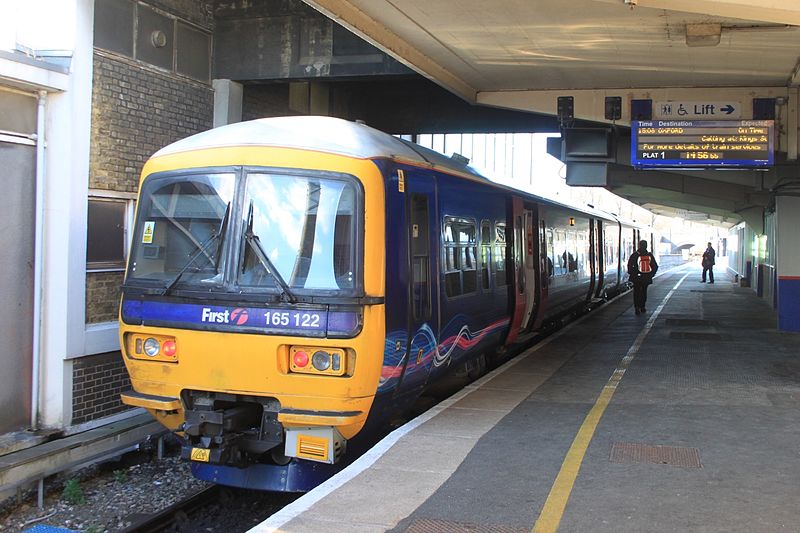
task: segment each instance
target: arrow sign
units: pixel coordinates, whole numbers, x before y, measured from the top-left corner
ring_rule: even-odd
[[[653,109],[653,118],[660,119],[705,120],[736,119],[741,117],[741,103],[737,101],[663,101],[655,102]]]

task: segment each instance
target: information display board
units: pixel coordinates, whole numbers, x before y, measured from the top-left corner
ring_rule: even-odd
[[[774,120],[711,121],[691,120],[651,120],[649,121],[631,121],[631,164],[638,168],[679,167],[717,167],[724,166],[747,167],[762,167],[774,165]]]

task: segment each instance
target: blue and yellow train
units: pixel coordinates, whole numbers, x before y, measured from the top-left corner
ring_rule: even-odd
[[[271,490],[304,491],[333,474],[345,460],[348,441],[387,420],[453,367],[481,370],[509,345],[521,342],[533,332],[627,286],[626,261],[642,231],[600,211],[577,209],[490,182],[466,164],[360,124],[327,117],[283,117],[257,120],[217,128],[169,145],[152,156],[143,169],[134,233],[120,311],[120,342],[134,389],[121,397],[126,404],[143,407],[184,439],[183,453],[198,477],[225,484]]]

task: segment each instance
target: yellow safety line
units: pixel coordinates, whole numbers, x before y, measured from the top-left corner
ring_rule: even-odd
[[[681,283],[690,273],[686,273],[669,292],[650,318],[602,390],[598,398],[582,424],[566,455],[558,474],[540,514],[532,530],[533,533],[555,533],[558,529],[586,452],[601,418],[610,402],[624,374],[641,346],[644,339],[651,329],[657,317],[669,299]]]

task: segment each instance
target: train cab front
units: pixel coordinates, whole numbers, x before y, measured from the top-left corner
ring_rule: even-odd
[[[331,465],[341,458],[348,441],[362,429],[373,401],[382,363],[384,322],[381,296],[367,296],[364,279],[372,275],[364,263],[364,242],[370,232],[365,226],[365,195],[363,183],[348,172],[296,170],[238,166],[152,172],[143,180],[120,314],[120,340],[134,390],[122,395],[125,404],[143,407],[184,438],[183,456],[194,464],[234,468],[288,468],[301,461]],[[246,481],[211,479],[221,483],[248,486]],[[288,487],[259,483],[258,488],[284,489]],[[380,259],[371,267],[383,268]]]

